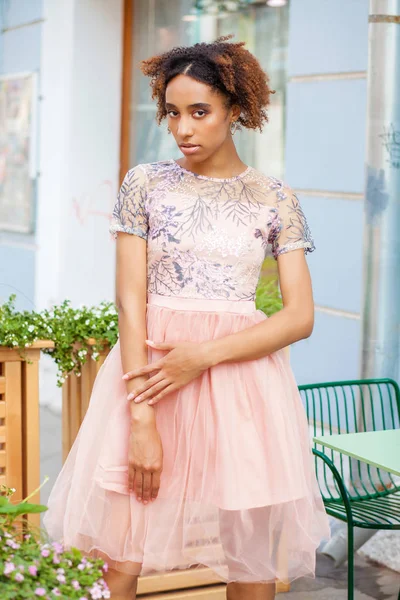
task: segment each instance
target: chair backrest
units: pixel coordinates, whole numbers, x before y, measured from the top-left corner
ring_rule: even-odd
[[[369,379],[321,383],[299,386],[312,435],[373,431],[400,428],[400,390],[397,383],[390,379]],[[332,460],[344,480],[353,499],[360,499],[366,497],[385,495],[389,492],[400,489],[391,475],[381,470],[323,447],[323,452]],[[316,458],[316,472],[322,495],[327,500],[339,499],[339,493],[328,467]]]

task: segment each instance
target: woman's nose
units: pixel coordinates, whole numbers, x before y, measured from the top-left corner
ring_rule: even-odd
[[[191,137],[193,134],[193,124],[192,124],[190,119],[181,118],[178,125],[178,135],[183,139],[187,137]]]

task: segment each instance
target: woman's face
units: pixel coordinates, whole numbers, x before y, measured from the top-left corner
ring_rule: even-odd
[[[210,157],[231,139],[230,128],[231,121],[239,116],[237,108],[227,108],[226,99],[222,93],[215,91],[209,86],[186,75],[178,75],[170,81],[166,89],[166,109],[168,113],[168,126],[183,154],[192,162],[202,162]]]

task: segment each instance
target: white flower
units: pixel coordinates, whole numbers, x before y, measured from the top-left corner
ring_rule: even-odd
[[[30,332],[33,332],[35,328],[33,325],[31,325],[28,327],[28,331]]]
[[[85,322],[85,325],[90,325],[90,321],[88,318]]]
[[[110,323],[110,327],[114,327],[115,325],[115,321],[111,321]]]

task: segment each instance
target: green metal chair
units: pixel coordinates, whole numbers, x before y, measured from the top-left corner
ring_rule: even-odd
[[[313,451],[318,482],[327,513],[347,523],[348,541],[348,600],[354,600],[354,527],[391,530],[400,529],[400,481],[386,472],[327,448],[322,452],[314,446]],[[394,429],[400,428],[400,390],[398,384],[390,379],[370,379],[323,383],[298,386],[306,411],[311,432],[315,435]]]

